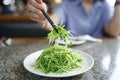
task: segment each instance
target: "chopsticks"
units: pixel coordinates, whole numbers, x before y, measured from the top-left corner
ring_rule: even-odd
[[[58,30],[55,28],[56,26],[47,13],[43,10],[41,10],[42,13],[51,25],[55,30],[58,34]]]

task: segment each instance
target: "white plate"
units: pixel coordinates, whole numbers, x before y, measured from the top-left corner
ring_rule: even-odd
[[[60,74],[50,73],[46,74],[40,71],[34,69],[34,67],[33,67],[37,58],[39,57],[43,50],[38,50],[40,51],[37,51],[27,56],[24,60],[23,64],[26,69],[27,70],[32,73],[42,76],[49,77],[68,77],[78,75],[87,71],[91,69],[94,63],[94,61],[92,57],[86,53],[82,51],[78,51],[80,52],[80,56],[84,58],[85,60],[85,61],[82,67],[83,67],[83,68],[75,70],[65,73]]]
[[[78,45],[82,44],[86,42],[85,40],[70,40],[72,41],[72,45]],[[65,45],[65,42],[62,40],[60,40],[59,44]],[[68,43],[69,43],[69,42],[68,41]]]

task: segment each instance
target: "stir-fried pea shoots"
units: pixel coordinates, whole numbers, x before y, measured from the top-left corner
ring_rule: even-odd
[[[67,46],[68,45],[72,45],[72,43],[70,39],[70,35],[69,37],[70,32],[68,31],[63,27],[64,25],[62,27],[62,24],[59,26],[54,27],[57,29],[57,33],[56,30],[53,29],[48,35],[49,44],[51,44],[55,43],[55,45],[58,45],[60,40],[63,39]],[[69,42],[69,43],[66,42],[70,41]]]
[[[80,56],[78,52],[75,52],[71,49],[67,47],[69,46],[65,46],[59,45],[59,40],[62,38],[66,43],[66,40],[70,40],[69,36],[69,32],[60,25],[61,26],[56,26],[56,27],[58,31],[58,33],[55,33],[57,32],[53,29],[48,35],[48,37],[50,44],[52,41],[52,44],[55,40],[55,44],[53,45],[52,45],[43,51],[41,55],[38,58],[35,63],[35,69],[42,71],[47,74],[47,73],[51,73],[49,72],[60,74],[66,72],[71,71],[78,68],[81,68],[82,66],[83,59]]]

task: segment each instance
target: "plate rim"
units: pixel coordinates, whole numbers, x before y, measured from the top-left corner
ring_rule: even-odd
[[[51,75],[53,76],[49,75],[49,74],[50,73],[46,74],[42,72],[44,74],[39,74],[30,70],[25,66],[25,62],[31,55],[36,54],[39,52],[42,52],[44,49],[40,50],[39,50],[32,53],[26,56],[24,60],[23,61],[23,65],[25,69],[29,72],[30,72],[39,76],[50,77],[58,78],[61,77],[59,78],[68,77],[79,75],[85,72],[86,72],[92,68],[94,64],[94,60],[92,56],[85,52],[81,50],[71,49],[77,51],[78,52],[82,52],[79,54],[83,53],[82,54],[86,55],[91,59],[92,63],[88,68],[83,71],[79,73],[70,75],[64,76],[60,74],[59,76],[59,74],[55,75]],[[39,53],[40,56],[42,53]]]

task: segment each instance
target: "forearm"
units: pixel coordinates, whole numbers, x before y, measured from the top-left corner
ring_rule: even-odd
[[[113,37],[116,37],[120,35],[120,5],[116,5],[115,8],[114,16],[113,17],[110,22],[106,25],[105,29],[106,33]]]

